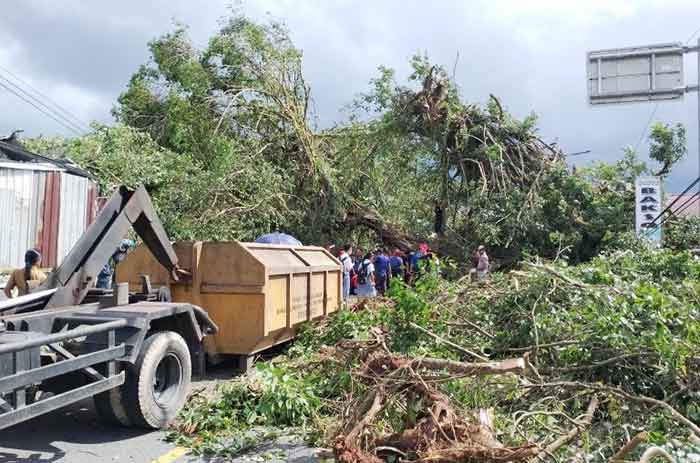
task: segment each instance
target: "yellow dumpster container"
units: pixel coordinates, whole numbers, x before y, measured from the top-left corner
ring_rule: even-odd
[[[205,309],[219,328],[219,334],[205,337],[205,348],[208,354],[232,354],[247,358],[256,353],[293,338],[296,326],[305,321],[318,318],[338,310],[342,301],[342,272],[340,262],[323,247],[277,245],[231,241],[227,242],[175,242],[174,246],[181,268],[191,273],[191,277],[176,282],[171,280],[166,270],[158,264],[143,244],[129,254],[126,260],[117,266],[116,278],[118,282],[128,282],[131,287],[140,287],[142,275],[149,275],[153,286],[169,286],[173,301],[192,303]]]

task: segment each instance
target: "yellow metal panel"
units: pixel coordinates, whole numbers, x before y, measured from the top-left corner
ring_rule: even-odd
[[[219,328],[219,334],[205,337],[205,347],[208,353],[233,354],[245,354],[251,352],[264,336],[263,327],[265,301],[263,295],[237,294],[201,294],[202,303],[209,315]]]
[[[327,275],[326,285],[327,309],[327,314],[337,311],[339,309],[341,300],[340,299],[340,293],[341,289],[340,284],[342,284],[339,279],[340,271],[336,271],[334,272],[328,272]]]
[[[199,268],[201,275],[201,285],[234,285],[261,286],[265,284],[265,266],[243,246],[237,242],[205,242],[202,246]]]
[[[322,251],[324,250],[314,250],[296,249],[296,251],[301,258],[306,261],[312,266],[317,265],[339,265],[332,256]]]
[[[298,274],[293,276],[292,320],[292,324],[300,323],[308,320],[308,288],[309,274]]]
[[[310,296],[311,318],[314,319],[324,315],[325,284],[324,282],[325,278],[325,273],[313,273],[311,276]]]
[[[306,264],[296,256],[288,249],[264,249],[250,248],[249,251],[266,266],[273,266],[277,267],[286,266],[295,267],[302,266],[306,267]]]
[[[267,331],[273,331],[287,327],[287,311],[288,307],[287,300],[287,287],[288,275],[279,276],[270,277],[266,293],[266,300],[269,319],[267,327]]]
[[[136,290],[140,289],[141,282],[140,275],[148,275],[153,286],[167,286],[170,281],[170,276],[166,269],[159,264],[145,245],[140,245],[130,253],[126,259],[116,266],[116,281],[120,283],[128,282],[131,290]]]

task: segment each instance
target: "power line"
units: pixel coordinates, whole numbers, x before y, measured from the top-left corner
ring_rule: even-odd
[[[691,36],[687,39],[686,44],[687,46],[694,37],[700,32],[700,26],[699,28],[695,30]]]
[[[42,108],[30,100],[24,97],[22,94],[18,93],[13,89],[0,81],[0,87],[2,87],[36,109],[43,114],[49,117],[67,129],[79,135],[83,135],[79,131],[67,124],[61,119],[56,117],[52,114],[46,111]]]
[[[689,191],[692,187],[700,181],[700,176],[695,181],[688,186],[681,194],[677,195],[673,201],[655,218],[650,222],[648,227],[644,234],[648,236],[651,233],[659,228],[671,218],[680,214],[686,210],[700,198],[700,191],[692,194],[686,199],[684,197],[685,193]],[[661,217],[682,199],[685,199],[675,210],[671,210],[668,215],[662,218]],[[661,218],[660,223],[655,222]]]
[[[51,113],[56,117],[62,120],[64,123],[69,125],[73,128],[79,132],[83,132],[86,130],[84,128],[68,119],[60,113],[55,110],[24,89],[16,83],[0,74],[0,80],[3,80],[17,91],[18,91],[25,96]]]
[[[682,197],[684,195],[697,184],[700,182],[700,177],[698,177],[679,195],[664,209],[648,224],[655,225],[657,220],[658,220],[667,212],[673,208],[673,207]]]
[[[692,194],[681,206],[679,206],[676,210],[671,212],[670,214],[664,217],[662,221],[653,227],[653,231],[657,229],[663,225],[672,218],[677,216],[683,212],[687,209],[700,198],[700,192]]]
[[[637,153],[647,131],[657,111],[659,106],[659,102],[656,102],[652,111],[648,119],[638,140],[638,141],[635,146],[635,153]]]
[[[695,193],[692,200],[688,202],[685,206],[680,207],[675,212],[674,210],[673,215],[678,215],[685,211],[687,209],[700,198],[700,193]]]
[[[9,85],[15,89],[15,95],[17,91],[33,102],[37,105],[41,106],[45,110],[52,114],[56,118],[60,119],[64,124],[64,126],[68,125],[72,128],[74,132],[81,134],[86,131],[83,128],[67,119],[67,118],[45,104],[12,81],[0,75],[0,81],[5,81],[6,84]]]
[[[676,215],[681,211],[686,209],[688,206],[690,204],[697,198],[700,193],[696,192],[696,193],[691,194],[685,201],[674,210],[670,212],[669,216]]]
[[[8,69],[0,65],[0,70],[10,76],[24,85],[40,96],[53,106],[55,109],[64,115],[66,119],[71,120],[71,122],[75,122],[78,127],[89,127],[89,124],[87,124],[67,109],[57,103],[48,96]],[[7,77],[3,77],[8,81]],[[45,102],[44,106],[48,106]],[[0,77],[2,75],[1,71],[0,73]]]
[[[565,156],[568,157],[583,155],[592,153],[591,152],[590,148],[589,150],[582,151],[570,153],[565,153]]]
[[[640,136],[638,141],[635,146],[635,152],[638,152],[639,148],[654,117],[657,111],[659,106],[659,102],[657,101],[654,106],[646,123]],[[700,28],[696,29],[692,35],[687,39],[685,44],[688,45],[693,38],[700,32]],[[700,69],[699,74],[700,76]]]

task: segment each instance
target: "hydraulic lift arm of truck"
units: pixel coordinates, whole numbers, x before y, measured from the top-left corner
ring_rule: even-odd
[[[97,276],[132,226],[153,255],[170,273],[173,279],[178,280],[178,260],[165,231],[154,209],[148,194],[142,185],[134,190],[122,186],[112,196],[93,222],[67,255],[59,267],[55,269],[37,291],[54,290],[44,308],[53,308],[80,304],[89,290],[94,286]]]

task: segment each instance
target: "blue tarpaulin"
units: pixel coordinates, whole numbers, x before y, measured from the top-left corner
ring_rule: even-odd
[[[255,241],[256,243],[277,244],[290,245],[297,246],[301,246],[302,244],[299,240],[292,236],[284,233],[274,232],[276,233],[270,233],[259,236]]]

